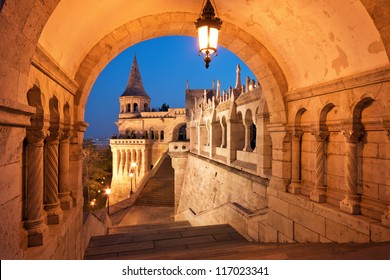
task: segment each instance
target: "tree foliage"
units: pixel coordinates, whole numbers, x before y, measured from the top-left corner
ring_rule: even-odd
[[[85,208],[88,209],[90,202],[95,199],[97,204],[94,208],[104,207],[105,198],[104,193],[105,189],[110,186],[111,179],[112,175],[112,154],[109,146],[99,148],[94,144],[92,139],[88,138],[84,139],[82,152],[83,164],[83,182],[84,194]]]
[[[150,110],[153,112],[167,112],[170,107],[169,105],[164,102],[161,106],[162,107],[155,108],[155,107]]]

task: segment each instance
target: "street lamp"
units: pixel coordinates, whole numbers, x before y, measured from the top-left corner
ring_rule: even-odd
[[[106,189],[107,201],[107,214],[110,215],[109,206],[109,196],[111,192],[111,189],[109,188]]]
[[[96,199],[93,199],[90,203],[91,208],[93,209],[96,204]]]
[[[217,55],[218,37],[219,31],[222,26],[222,21],[217,17],[215,17],[214,9],[210,1],[211,0],[207,0],[202,13],[200,17],[196,20],[195,25],[198,32],[199,53],[203,53],[205,55],[204,58],[206,70],[208,68],[211,61],[211,54]]]
[[[130,177],[131,186],[130,195],[133,194],[132,186],[132,182],[134,174],[132,171],[129,175]]]

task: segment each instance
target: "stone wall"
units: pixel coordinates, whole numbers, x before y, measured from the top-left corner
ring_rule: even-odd
[[[222,153],[214,157],[211,148],[222,141],[214,142],[213,130],[218,126],[210,125],[213,115],[211,109],[216,108],[217,115],[227,109],[223,106],[225,99],[218,103],[219,97],[201,104],[205,110],[199,110],[196,101],[191,123],[192,132],[190,151],[183,151],[184,156],[170,150],[175,170],[176,190],[177,219],[187,219],[195,225],[219,223],[228,223],[250,239],[267,242],[377,242],[390,240],[390,181],[389,94],[389,69],[385,67],[366,72],[329,83],[293,91],[287,95],[288,113],[288,124],[265,124],[273,143],[256,141],[256,153],[260,147],[270,147],[273,151],[269,155],[272,159],[272,174],[269,181],[262,178],[258,168],[251,169],[252,155],[259,160],[259,154],[245,151],[247,147],[235,147],[234,142],[245,134],[246,144],[248,137],[248,128],[226,135],[228,153],[238,156],[235,161],[223,158]],[[266,106],[260,106],[258,110],[251,109],[254,95],[242,93],[237,99],[227,98],[231,103],[229,109],[230,123],[234,123],[234,118],[242,107],[256,113],[257,125],[261,116],[267,116]],[[266,131],[263,127],[258,133],[263,137]]]
[[[277,242],[376,242],[390,240],[390,231],[388,219],[390,164],[390,143],[388,128],[389,85],[388,78],[389,73],[387,69],[378,69],[374,71],[345,78],[342,82],[338,81],[307,89],[293,91],[288,99],[289,119],[291,129],[292,169],[293,178],[287,190],[276,186],[271,182],[268,191],[268,225],[276,231]],[[299,156],[294,156],[294,151],[298,151]],[[295,167],[298,172],[294,172]]]
[[[269,181],[250,174],[193,154],[188,154],[188,158],[182,158],[180,163],[174,163],[175,173],[177,169],[180,169],[180,164],[187,172],[183,173],[184,177],[179,203],[176,214],[176,220],[189,220],[192,225],[220,224],[228,223],[234,227],[243,234],[255,240],[259,240],[258,220],[264,220],[266,212],[266,187]]]

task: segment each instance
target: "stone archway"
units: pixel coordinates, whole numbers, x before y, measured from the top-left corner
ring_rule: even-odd
[[[191,19],[196,17],[195,14],[175,12],[141,18],[130,22],[120,27],[116,30],[107,35],[92,48],[81,63],[76,74],[76,80],[80,87],[76,95],[77,119],[83,120],[84,116],[84,109],[91,89],[96,79],[100,72],[114,57],[127,48],[140,42],[161,36],[177,35],[192,36],[196,35],[193,28],[193,22]],[[236,26],[229,23],[225,23],[224,28],[225,31],[220,33],[220,44],[234,53],[250,68],[259,81],[261,85],[271,113],[271,122],[276,123],[286,123],[285,104],[282,96],[287,92],[288,88],[287,82],[282,71],[275,60],[265,47],[252,36]],[[152,23],[145,27],[140,24],[140,21],[147,21]],[[123,35],[119,37],[114,35],[119,32]],[[185,19],[182,21],[177,21],[177,19]],[[132,35],[129,30],[132,30]]]

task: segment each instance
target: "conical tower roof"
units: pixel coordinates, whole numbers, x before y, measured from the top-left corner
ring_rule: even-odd
[[[129,77],[128,82],[126,89],[121,96],[142,96],[146,97],[150,99],[143,86],[142,80],[141,76],[136,57],[136,55],[134,55],[134,57]]]

